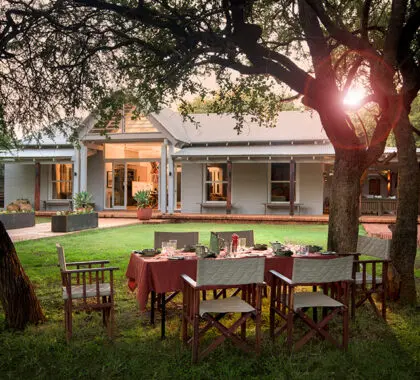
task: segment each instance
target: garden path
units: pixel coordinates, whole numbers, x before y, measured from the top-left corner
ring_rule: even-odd
[[[32,240],[63,235],[81,232],[82,231],[77,231],[64,233],[60,232],[51,232],[51,223],[47,222],[48,223],[39,223],[32,227],[17,229],[9,230],[7,231],[9,235],[13,242],[28,240]],[[113,228],[123,226],[145,223],[134,219],[116,218],[98,218],[98,229],[109,228]],[[157,222],[152,220],[146,222]]]

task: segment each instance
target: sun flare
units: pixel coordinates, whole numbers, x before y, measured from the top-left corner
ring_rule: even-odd
[[[365,97],[365,93],[363,90],[359,89],[352,89],[347,92],[347,93],[342,102],[346,105],[355,106],[360,104],[361,100]]]

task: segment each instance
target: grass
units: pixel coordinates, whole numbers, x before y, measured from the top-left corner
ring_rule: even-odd
[[[36,216],[35,219],[35,223],[38,224],[43,223],[47,223],[51,222],[51,218],[49,217],[42,217]]]
[[[159,341],[160,329],[150,327],[147,315],[140,315],[135,297],[127,288],[125,274],[131,250],[153,247],[153,231],[199,231],[201,242],[208,244],[210,230],[254,229],[256,243],[265,243],[275,240],[326,246],[327,225],[258,225],[192,224],[168,225],[138,225],[112,229],[88,231],[61,237],[16,243],[16,248],[22,264],[35,286],[37,294],[47,317],[47,322],[39,326],[30,326],[23,332],[12,332],[0,327],[0,378],[37,379],[116,378],[187,379],[310,379],[414,379],[420,376],[420,316],[416,310],[391,303],[387,324],[376,317],[369,307],[361,308],[350,327],[350,346],[348,352],[342,352],[315,338],[300,351],[289,355],[282,336],[273,344],[268,337],[268,305],[265,299],[263,322],[263,350],[260,357],[245,354],[228,344],[223,345],[205,360],[193,367],[190,363],[191,355],[189,350],[182,347],[180,340],[180,310],[174,306],[169,307],[167,325],[168,337],[164,342]],[[121,267],[116,279],[117,287],[116,314],[117,336],[111,343],[101,326],[99,315],[82,313],[75,316],[74,336],[70,344],[65,343],[59,273],[55,248],[55,241],[61,242],[66,251],[67,261],[73,261],[109,258],[113,265]],[[419,257],[415,265],[420,269]],[[5,318],[0,311],[0,322]]]

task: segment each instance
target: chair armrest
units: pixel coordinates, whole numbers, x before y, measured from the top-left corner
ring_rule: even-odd
[[[190,286],[193,288],[197,288],[196,281],[195,282],[192,278],[185,274],[182,274],[181,277],[184,281],[185,282]]]
[[[274,270],[270,270],[270,273],[278,278],[284,282],[285,282],[290,285],[294,285],[292,281],[293,280],[291,280],[283,275]]]
[[[91,268],[79,269],[63,271],[63,273],[67,274],[80,273],[84,273],[101,272],[117,270],[119,270],[119,267],[106,267],[102,268]]]
[[[101,264],[110,263],[110,261],[108,260],[97,260],[95,261],[76,262],[71,262],[65,264],[68,266],[87,265],[94,264]]]
[[[389,263],[392,261],[388,259],[370,259],[368,260],[360,260],[356,263]]]

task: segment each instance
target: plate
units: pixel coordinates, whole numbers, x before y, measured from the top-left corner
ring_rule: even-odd
[[[168,260],[184,260],[184,257],[182,256],[171,256],[173,257],[168,257]]]
[[[327,251],[325,252],[321,252],[321,255],[334,255],[337,253],[333,251]]]
[[[265,256],[264,254],[256,253],[247,253],[249,254],[245,254],[245,256],[250,257],[260,257]]]

